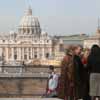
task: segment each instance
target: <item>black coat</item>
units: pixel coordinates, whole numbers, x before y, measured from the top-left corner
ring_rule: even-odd
[[[91,56],[91,54],[88,58],[87,66],[89,73],[100,73],[100,56],[99,55],[97,56]]]
[[[85,96],[85,91],[86,93],[85,88],[85,84],[84,86],[85,82],[84,71],[84,67],[81,60],[79,56],[75,55],[74,56],[73,60],[74,64],[74,72],[75,76],[74,74],[75,78],[74,76],[75,84],[75,95],[77,98],[81,98]]]

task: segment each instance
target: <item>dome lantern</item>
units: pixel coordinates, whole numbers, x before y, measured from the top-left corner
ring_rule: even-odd
[[[25,15],[32,15],[32,8],[29,6],[27,10],[25,11]]]

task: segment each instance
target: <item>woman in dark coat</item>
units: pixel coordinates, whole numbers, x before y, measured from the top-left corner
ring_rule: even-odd
[[[88,70],[90,74],[90,95],[92,98],[92,100],[96,99],[95,98],[95,97],[99,97],[99,100],[100,100],[100,47],[97,45],[93,45],[91,49],[91,52],[88,58],[88,60],[87,64]]]
[[[84,86],[86,93],[85,91],[86,94],[84,98],[86,99],[84,100],[91,100],[91,97],[89,95],[89,74],[87,64],[88,57],[90,53],[90,50],[88,49],[86,49],[83,54],[82,57],[82,62],[84,66],[84,75],[85,79],[84,82],[85,88]]]
[[[84,93],[86,93],[85,88],[85,84],[84,86],[85,82],[84,84],[85,80],[84,73],[84,67],[81,60],[80,55],[82,50],[80,49],[83,49],[79,46],[75,46],[74,49],[74,56],[73,60],[74,64],[74,73],[75,87],[75,96],[76,100],[79,99],[84,99],[84,98],[86,94]]]

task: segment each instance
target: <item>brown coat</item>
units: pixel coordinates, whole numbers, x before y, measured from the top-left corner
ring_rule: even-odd
[[[69,96],[73,96],[74,94],[74,89],[73,91],[74,83],[73,70],[73,66],[72,61],[73,63],[72,58],[72,57],[68,55],[66,55],[62,61],[61,67],[61,71],[60,84],[59,93],[59,97],[63,99],[64,99],[66,95],[66,97]]]

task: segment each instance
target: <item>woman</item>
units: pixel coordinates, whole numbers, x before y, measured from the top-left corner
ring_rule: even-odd
[[[85,100],[85,98],[84,98],[86,95],[85,81],[84,73],[85,71],[84,72],[84,67],[81,60],[81,56],[80,58],[82,51],[82,47],[78,45],[74,47],[73,50],[74,54],[73,58],[74,66],[74,73],[75,87],[75,99],[78,100],[76,99],[81,99]]]
[[[85,94],[84,99],[87,100],[91,100],[90,96],[89,95],[89,75],[87,66],[87,62],[90,51],[89,49],[86,49],[83,54],[82,57],[82,62],[84,66],[84,78],[85,76],[84,83]]]
[[[98,45],[93,45],[91,49],[91,52],[88,58],[87,66],[90,74],[90,95],[92,99],[93,100],[95,100],[96,97],[100,97],[100,49]],[[98,99],[100,100],[100,98]]]
[[[66,55],[63,60],[61,66],[61,73],[60,84],[59,93],[59,97],[65,100],[73,100],[74,96],[74,73],[73,69],[74,71],[73,67],[74,69],[73,64],[73,60],[72,62],[73,58],[72,51],[71,49],[67,49],[67,51]]]

